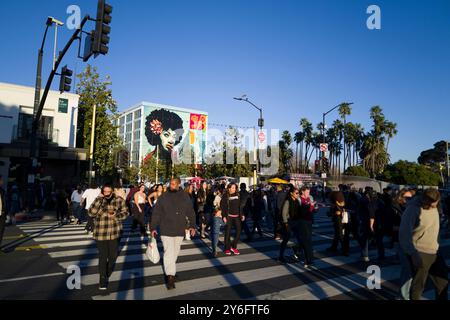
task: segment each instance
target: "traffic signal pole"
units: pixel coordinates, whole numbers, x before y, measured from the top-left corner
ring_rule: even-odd
[[[94,104],[93,108],[93,112],[91,130],[91,139],[90,146],[89,161],[90,159],[89,166],[89,184],[90,186],[92,182],[93,162],[95,137],[96,117],[96,104]]]
[[[44,107],[54,78],[57,70],[63,58],[70,48],[74,41],[79,40],[79,34],[81,33],[84,26],[90,19],[90,16],[85,16],[81,23],[79,28],[75,31],[71,38],[59,55],[54,68],[51,72],[48,80],[41,100],[38,107],[35,111],[34,121],[33,121],[30,139],[30,152],[31,168],[32,168],[29,180],[29,183],[34,183],[36,171],[37,163],[37,132]],[[38,80],[40,80],[40,75],[38,75]]]

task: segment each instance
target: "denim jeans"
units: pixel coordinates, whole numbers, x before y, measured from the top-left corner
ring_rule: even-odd
[[[220,231],[221,227],[225,225],[221,217],[213,217],[212,220],[211,236],[212,248],[213,251],[216,252],[219,239]]]
[[[403,300],[410,300],[410,291],[412,280],[412,274],[411,265],[408,259],[408,257],[401,248],[399,244],[400,243],[395,243],[400,262],[401,269],[400,276],[400,295]]]
[[[72,212],[75,218],[81,221],[82,219],[82,208],[79,202],[72,202]]]

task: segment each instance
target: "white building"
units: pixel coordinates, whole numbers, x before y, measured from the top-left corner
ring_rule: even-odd
[[[67,161],[86,161],[86,150],[76,149],[76,138],[79,95],[68,93],[61,94],[56,91],[50,91],[44,108],[38,133],[41,142],[40,147],[40,159],[47,164],[49,175],[55,175],[55,168],[60,164],[67,165]],[[30,87],[0,82],[0,174],[6,177],[11,176],[9,171],[11,166],[16,170],[18,164],[24,168],[29,157],[29,141],[33,117],[35,91],[34,87]],[[15,173],[14,180],[21,180]],[[71,174],[67,169],[65,174]]]
[[[203,158],[206,147],[206,137],[208,113],[200,110],[182,108],[150,102],[141,102],[121,113],[117,120],[114,121],[114,125],[118,126],[118,134],[124,145],[130,154],[130,165],[139,167],[144,159],[155,146],[150,146],[146,134],[147,118],[152,111],[164,109],[171,112],[174,117],[178,118],[183,127],[184,133],[180,140],[187,141],[191,140],[191,147],[197,147],[195,153],[201,153]],[[203,117],[203,123],[200,130],[196,122],[194,125],[193,119],[197,116],[199,118]],[[181,145],[175,147],[181,147]]]

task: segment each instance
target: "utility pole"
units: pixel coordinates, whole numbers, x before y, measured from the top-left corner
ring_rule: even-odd
[[[91,134],[90,153],[89,174],[89,184],[90,186],[92,182],[93,162],[94,149],[95,137],[96,115],[96,104],[94,104],[93,108],[93,112],[91,130]]]
[[[234,98],[234,100],[247,102],[259,111],[260,116],[258,120],[258,127],[260,128],[260,132],[262,132],[264,126],[263,109],[257,106],[252,102],[251,102],[247,96],[248,95],[244,95],[240,98]],[[262,172],[259,154],[258,142],[257,140],[256,127],[255,129],[255,155],[256,159],[255,160],[257,168],[256,171],[261,175]],[[256,187],[257,185],[257,174],[256,177],[254,175],[254,183]]]

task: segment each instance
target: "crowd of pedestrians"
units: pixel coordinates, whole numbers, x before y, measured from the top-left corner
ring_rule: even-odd
[[[306,269],[314,268],[313,232],[315,216],[319,209],[318,203],[313,199],[320,196],[306,186],[299,188],[292,185],[268,186],[248,189],[247,185],[213,183],[189,184],[181,185],[180,179],[172,179],[167,186],[159,184],[152,186],[140,184],[126,188],[104,184],[101,188],[95,184],[86,187],[78,186],[72,190],[57,189],[54,195],[57,218],[60,223],[86,224],[86,232],[91,233],[97,244],[99,255],[99,284],[101,290],[106,290],[120,249],[120,241],[123,234],[123,221],[129,218],[132,222],[131,232],[140,234],[142,243],[150,243],[151,239],[159,238],[164,249],[163,264],[167,287],[170,291],[175,288],[176,276],[176,264],[183,241],[189,241],[198,235],[200,240],[211,239],[210,250],[212,260],[220,256],[240,255],[241,235],[245,235],[242,242],[250,243],[257,238],[268,237],[280,241],[279,262],[283,264],[302,262]],[[377,253],[376,261],[381,264],[386,258],[386,249],[394,249],[401,268],[399,298],[406,300],[421,299],[428,277],[432,280],[436,289],[436,299],[447,299],[448,283],[448,270],[439,245],[442,225],[449,222],[450,202],[434,189],[421,190],[385,188],[381,194],[369,187],[357,190],[345,185],[340,185],[339,190],[331,191],[322,200],[322,204],[332,222],[334,233],[328,252],[334,255],[350,256],[351,241],[357,242],[363,263],[370,263],[369,248],[374,247]],[[11,202],[7,207],[8,200],[0,178],[0,242],[3,234],[8,208],[14,207],[14,198],[10,196]],[[286,257],[286,251],[290,242],[293,255]],[[220,235],[223,231],[224,241],[220,243]]]

